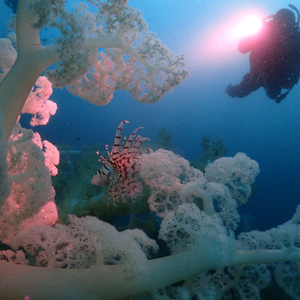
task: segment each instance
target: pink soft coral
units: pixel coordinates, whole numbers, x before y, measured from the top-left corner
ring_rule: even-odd
[[[188,72],[184,69],[184,60],[183,56],[174,57],[155,35],[148,32],[147,26],[139,12],[127,5],[127,1],[89,1],[89,6],[93,6],[90,13],[87,5],[78,4],[73,11],[69,11],[63,0],[51,1],[41,1],[19,0],[18,4],[17,25],[16,29],[18,50],[17,59],[0,86],[0,108],[3,114],[5,136],[7,141],[17,119],[23,108],[26,99],[37,79],[49,66],[56,64],[47,74],[53,84],[58,87],[67,86],[70,92],[98,105],[104,105],[110,101],[115,90],[126,89],[139,101],[152,103],[160,99],[188,76]],[[55,44],[43,46],[40,38],[39,30],[45,27],[55,27],[61,34]],[[12,50],[10,58],[15,59],[17,53]],[[102,48],[102,52],[98,54],[98,48]]]

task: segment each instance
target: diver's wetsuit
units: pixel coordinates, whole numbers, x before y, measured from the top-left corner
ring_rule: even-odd
[[[300,67],[300,35],[298,31],[298,26],[286,27],[279,23],[273,20],[265,22],[261,31],[257,35],[239,40],[239,52],[244,53],[251,51],[250,58],[250,72],[245,74],[239,85],[228,85],[225,91],[229,96],[241,98],[246,96],[261,87],[264,87],[267,95],[270,99],[274,99],[278,102],[285,98],[290,89],[299,81]],[[281,95],[281,88],[289,90]]]

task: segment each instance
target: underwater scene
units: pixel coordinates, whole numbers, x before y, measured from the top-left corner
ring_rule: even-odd
[[[300,299],[300,84],[300,3],[281,0],[212,0],[208,1],[194,0],[1,0],[0,8],[0,300],[112,300],[277,300]]]

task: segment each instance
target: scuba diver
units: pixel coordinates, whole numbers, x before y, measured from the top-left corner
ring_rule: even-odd
[[[229,84],[225,91],[229,96],[234,97],[242,98],[263,86],[267,96],[279,103],[285,98],[297,82],[298,83],[300,72],[300,44],[299,21],[299,12],[294,5],[289,4],[289,7],[296,11],[298,19],[296,23],[294,12],[289,9],[281,9],[274,15],[265,18],[261,30],[255,35],[240,39],[238,47],[239,52],[244,54],[250,51],[250,72],[245,74],[240,84],[236,85]],[[281,94],[281,89],[288,90]]]

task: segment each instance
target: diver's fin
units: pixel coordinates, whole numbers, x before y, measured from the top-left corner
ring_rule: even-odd
[[[292,86],[289,90],[284,93],[280,95],[275,99],[276,101],[276,103],[280,103],[282,100],[286,98],[286,97],[289,93],[293,87]]]

